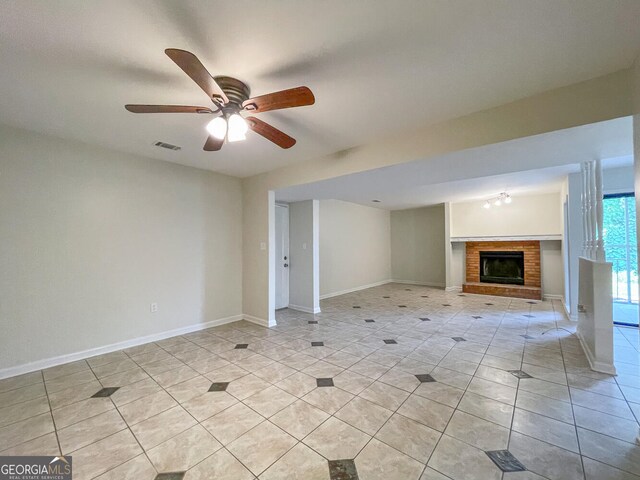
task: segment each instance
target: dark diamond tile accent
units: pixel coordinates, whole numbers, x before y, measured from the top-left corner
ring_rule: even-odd
[[[519,335],[522,337],[526,339],[532,339],[536,338],[527,334],[523,335]]]
[[[233,348],[238,349],[246,349],[248,346],[248,344],[238,344]]]
[[[352,308],[356,309],[360,309],[362,307],[360,306],[353,306]]]
[[[100,398],[109,397],[119,389],[121,387],[105,387],[100,390],[93,395],[92,398]]]
[[[509,370],[509,373],[520,379],[525,378],[533,378],[532,376],[525,372],[521,370]]]
[[[492,303],[485,303],[485,305],[490,306],[495,305]]]
[[[449,304],[441,304],[446,307],[452,306]]]
[[[422,383],[432,382],[436,382],[436,380],[429,374],[416,374],[415,377]]]
[[[318,324],[318,321],[314,321],[316,320],[312,321],[308,321],[308,324]]]
[[[328,460],[329,468],[330,480],[359,480],[354,460],[348,459],[344,459],[340,460]]]
[[[420,296],[423,298],[429,298],[429,296],[425,295]]]
[[[324,342],[320,341],[315,341],[317,342],[311,342],[311,346],[313,347],[324,346]]]
[[[397,344],[397,341],[392,339],[387,339],[383,340],[385,344]]]
[[[404,305],[398,305],[399,308],[405,308],[408,306]]]
[[[504,472],[513,472],[526,471],[526,467],[512,454],[507,450],[499,450],[495,451],[487,451],[485,452],[498,468]]]
[[[462,337],[452,337],[453,340],[457,342],[461,342],[466,341],[466,339]]]
[[[182,480],[187,472],[167,472],[165,473],[158,473],[154,480]]]
[[[411,289],[410,288],[406,288],[405,291],[411,291]]]
[[[372,319],[365,319],[364,321],[368,323],[373,323],[376,321]]]
[[[526,303],[531,304],[537,304],[537,302],[533,301],[529,301]]]
[[[420,320],[423,321],[431,321],[431,319],[427,317],[421,317]]]
[[[213,382],[208,390],[208,392],[215,392],[226,391],[227,388],[229,384],[229,382]]]
[[[464,294],[458,294],[459,297],[466,297],[466,295]]]
[[[318,378],[316,379],[317,383],[317,387],[333,387],[334,383],[332,378]]]
[[[527,314],[523,315],[528,318],[534,318],[534,315]]]
[[[484,317],[480,316],[472,316],[473,319],[481,319]]]
[[[389,296],[383,296],[382,298],[388,299],[391,297]]]

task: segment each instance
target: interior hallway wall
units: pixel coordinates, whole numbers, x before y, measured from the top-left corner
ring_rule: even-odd
[[[319,204],[317,199],[298,202],[289,203],[289,272],[290,276],[289,283],[289,307],[310,313],[316,313],[320,312],[319,303]]]
[[[172,330],[201,326],[206,323],[242,315],[242,199],[239,179],[197,169],[131,155],[6,127],[0,127],[0,338],[0,370]],[[158,303],[158,313],[151,313],[150,303]]]
[[[391,274],[394,281],[427,285],[437,287],[444,287],[446,282],[445,261],[445,210],[443,204],[428,207],[395,211],[391,211]]]
[[[390,252],[390,211],[368,207],[337,200],[321,200],[319,221],[320,227],[320,297],[325,298],[389,281],[391,277]]]

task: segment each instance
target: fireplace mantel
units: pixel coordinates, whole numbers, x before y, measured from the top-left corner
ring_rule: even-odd
[[[450,240],[452,243],[475,242],[490,242],[513,241],[533,241],[556,240],[562,240],[562,235],[551,234],[549,235],[537,235],[515,236],[506,236],[462,237],[451,237]]]

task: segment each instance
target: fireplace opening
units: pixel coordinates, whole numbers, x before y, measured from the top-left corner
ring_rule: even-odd
[[[520,251],[480,251],[480,282],[505,284],[524,285],[524,252]]]

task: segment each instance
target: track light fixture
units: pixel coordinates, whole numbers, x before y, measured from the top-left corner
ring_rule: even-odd
[[[505,204],[509,204],[513,201],[511,197],[507,192],[502,192],[496,197],[486,200],[483,204],[483,208],[488,209],[494,206],[500,206],[504,203]]]

